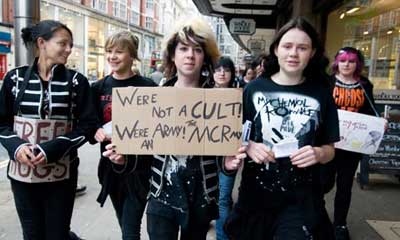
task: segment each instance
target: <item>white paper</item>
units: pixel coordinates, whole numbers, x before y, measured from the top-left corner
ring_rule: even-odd
[[[111,139],[112,135],[112,121],[109,122],[103,125],[103,129],[106,136]]]
[[[335,148],[366,154],[372,154],[376,153],[384,134],[384,128],[386,121],[384,118],[376,117],[358,113],[350,112],[351,111],[338,110],[339,123],[340,133],[340,141],[335,144]]]
[[[279,158],[286,157],[290,156],[291,154],[298,150],[298,140],[294,138],[290,138],[292,139],[285,139],[281,141],[273,146],[272,151],[274,152],[275,158]]]

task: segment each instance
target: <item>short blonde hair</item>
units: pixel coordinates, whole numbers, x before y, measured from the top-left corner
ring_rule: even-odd
[[[133,67],[132,68],[133,73],[135,73],[135,75],[140,76],[141,75],[140,71],[138,67],[135,66]]]
[[[135,59],[136,60],[140,60],[138,56],[138,52],[139,40],[132,32],[128,31],[120,31],[108,37],[105,44],[105,49],[107,50],[114,47],[120,48],[124,50],[127,49],[129,52],[131,57]]]
[[[163,49],[163,63],[166,69],[167,79],[169,79],[175,75],[177,71],[173,60],[175,52],[176,47],[179,42],[187,44],[191,43],[200,45],[205,53],[204,60],[204,64],[209,72],[213,72],[213,67],[218,60],[220,55],[215,38],[215,36],[210,26],[205,21],[200,18],[194,18],[188,21],[181,21],[181,24],[177,25],[175,29],[169,37],[165,40]]]

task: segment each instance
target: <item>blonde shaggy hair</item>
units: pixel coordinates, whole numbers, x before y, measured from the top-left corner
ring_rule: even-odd
[[[163,63],[165,68],[166,78],[169,79],[175,76],[177,71],[173,60],[175,52],[176,47],[179,42],[187,44],[191,43],[200,45],[204,52],[204,63],[203,70],[207,70],[211,75],[214,69],[213,68],[220,56],[216,41],[215,36],[210,26],[203,19],[199,18],[193,18],[189,21],[185,20],[179,21],[180,23],[165,41],[163,49]]]
[[[138,56],[138,52],[139,40],[132,32],[128,31],[124,30],[126,31],[121,31],[114,34],[108,37],[105,44],[105,50],[112,49],[110,48],[116,47],[124,50],[127,49],[130,54],[131,57],[135,60],[140,60]]]

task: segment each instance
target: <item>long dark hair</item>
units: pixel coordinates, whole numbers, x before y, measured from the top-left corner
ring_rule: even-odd
[[[27,48],[33,45],[37,50],[37,41],[39,37],[40,37],[47,41],[53,37],[55,32],[61,29],[65,29],[70,35],[73,40],[73,36],[71,30],[64,24],[60,22],[52,20],[43,20],[34,25],[27,27],[23,28],[21,31],[21,36],[25,45]]]
[[[327,74],[325,70],[329,63],[328,58],[324,54],[325,51],[318,34],[312,25],[305,20],[303,17],[298,17],[291,20],[282,27],[276,34],[273,39],[269,49],[270,53],[265,64],[265,76],[270,77],[274,74],[278,72],[280,68],[277,57],[275,54],[275,50],[278,46],[284,34],[285,34],[290,30],[295,28],[300,30],[306,33],[310,37],[312,45],[312,49],[316,51],[313,56],[309,61],[306,67],[303,72],[303,75],[306,79],[306,81],[316,81],[328,83]]]

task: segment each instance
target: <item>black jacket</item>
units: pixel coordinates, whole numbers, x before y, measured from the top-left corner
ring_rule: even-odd
[[[219,187],[219,183],[218,172],[221,171],[227,175],[232,175],[237,171],[230,171],[224,169],[224,158],[220,156],[198,156],[199,158],[202,175],[203,189],[206,200],[208,203],[213,202],[218,202]],[[152,166],[150,195],[157,198],[160,194],[164,186],[164,176],[168,162],[172,160],[168,156],[164,155],[154,155],[154,158]],[[174,77],[166,82],[163,86],[169,87],[174,86],[177,80],[177,77]],[[212,88],[212,86],[207,79],[202,79],[202,88]]]
[[[70,154],[70,159],[75,159],[77,155],[77,148],[84,144],[88,138],[94,134],[96,120],[93,110],[90,94],[89,84],[86,78],[81,74],[73,70],[68,69],[63,65],[55,65],[52,69],[52,76],[49,82],[48,90],[49,96],[49,119],[68,119],[73,121],[73,126],[71,131],[52,140],[41,143],[39,145],[45,155],[47,163],[57,162],[65,154]],[[7,150],[11,160],[15,160],[15,154],[20,147],[29,143],[17,136],[13,129],[14,117],[16,115],[29,118],[40,119],[40,112],[43,102],[43,86],[40,79],[37,68],[37,58],[32,65],[16,68],[8,72],[4,79],[0,94],[0,142]],[[14,104],[18,93],[23,85],[25,73],[31,68],[25,91],[24,91],[16,112],[14,108]]]
[[[125,157],[127,160],[124,166],[114,164],[107,158],[101,156],[98,167],[98,174],[99,182],[102,187],[97,199],[101,206],[103,206],[107,197],[113,189],[119,189],[122,191],[128,190],[128,194],[137,195],[145,202],[150,186],[149,180],[151,163],[153,159],[151,155],[126,155]],[[93,83],[91,87],[93,99],[95,105],[98,122],[96,129],[100,128],[111,119],[105,119],[105,111],[112,111],[104,106],[111,103],[111,96],[112,88],[116,87],[111,76],[106,76],[105,78]],[[129,79],[120,81],[119,83],[124,83],[124,87],[130,86],[141,87],[152,87],[157,86],[154,82],[149,79],[139,76],[135,76]],[[111,142],[101,142],[100,152],[105,151],[105,146]],[[96,143],[95,139],[91,139],[90,143]]]

